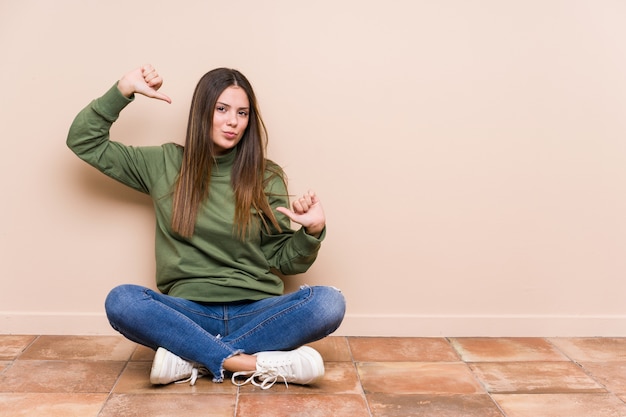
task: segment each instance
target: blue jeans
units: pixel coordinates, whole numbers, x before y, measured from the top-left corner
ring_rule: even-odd
[[[290,350],[325,337],[335,331],[342,322],[345,312],[345,300],[340,291],[332,287],[319,286],[313,287],[304,286],[297,292],[256,301],[224,303],[202,303],[165,295],[137,285],[120,285],[110,292],[105,303],[106,314],[112,327],[130,340],[153,349],[162,347],[187,360],[203,365],[213,374],[215,382],[222,382],[224,373],[223,364],[225,360],[240,353],[251,354],[264,351],[281,350]]]

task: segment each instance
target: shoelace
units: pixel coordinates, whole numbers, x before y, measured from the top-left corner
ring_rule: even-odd
[[[260,369],[262,370],[250,371],[243,371],[234,373],[231,379],[232,383],[237,386],[242,386],[250,383],[264,390],[271,388],[278,380],[280,378],[282,378],[285,385],[288,389],[288,384],[287,379],[284,375],[278,372],[274,369]],[[241,382],[237,382],[236,378],[240,376],[247,376],[250,375],[245,381]],[[261,382],[257,382],[256,379],[258,376],[263,378]]]
[[[197,379],[201,378],[207,374],[208,372],[209,371],[203,368],[199,368],[193,367],[192,369],[191,376],[188,378],[184,380],[176,381],[175,384],[179,384],[189,382],[191,386],[195,385]]]

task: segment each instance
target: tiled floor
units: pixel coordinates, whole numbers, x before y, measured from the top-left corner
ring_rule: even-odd
[[[447,417],[607,417],[626,416],[626,338],[384,338],[330,337],[314,344],[326,361],[326,376],[318,385],[307,387],[278,384],[266,391],[250,385],[239,388],[228,382],[214,385],[209,378],[199,379],[195,386],[184,384],[153,387],[147,379],[154,352],[117,337],[35,336],[0,335],[0,417],[34,416],[61,417],[184,416],[251,417],[266,416],[375,417],[424,416]]]

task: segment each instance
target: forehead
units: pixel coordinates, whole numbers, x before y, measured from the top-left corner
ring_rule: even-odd
[[[238,108],[249,108],[249,102],[247,94],[244,89],[238,86],[229,86],[221,93],[217,100],[217,102],[233,107]]]

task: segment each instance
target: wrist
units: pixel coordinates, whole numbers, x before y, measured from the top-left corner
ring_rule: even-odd
[[[123,78],[118,81],[117,86],[118,89],[122,95],[128,98],[132,97],[134,93],[134,89],[132,85]]]
[[[323,225],[317,225],[315,226],[305,227],[304,229],[305,233],[316,238],[320,237],[323,231],[325,226]]]

